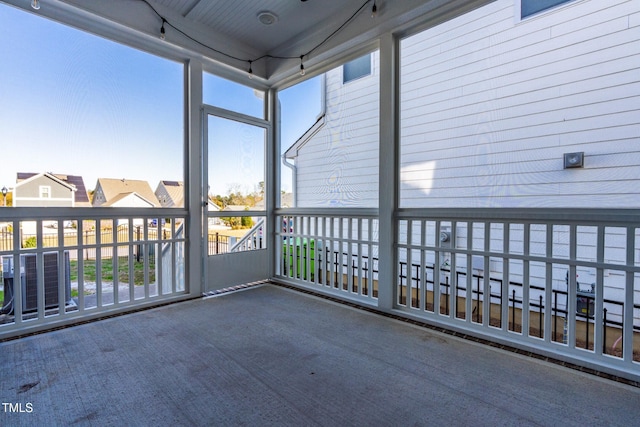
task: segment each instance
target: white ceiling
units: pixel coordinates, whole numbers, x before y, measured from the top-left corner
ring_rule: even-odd
[[[373,0],[98,0],[41,0],[41,9],[35,12],[90,31],[132,44],[167,50],[188,51],[229,69],[247,71],[251,60],[251,68],[259,80],[271,85],[295,75],[300,67],[300,56],[304,55],[304,62],[307,69],[337,56],[344,56],[372,43],[382,34],[418,26],[431,25],[494,0],[376,0],[377,14],[372,18]],[[258,14],[266,11],[276,16],[277,20],[272,25],[265,25],[259,21]],[[30,0],[0,0],[31,11]],[[165,25],[166,37],[164,42],[158,41],[163,18],[167,21]]]
[[[255,48],[263,54],[277,51],[282,45],[290,44],[291,40],[303,37],[305,33],[317,27],[326,30],[327,34],[346,20],[366,2],[363,0],[277,0],[147,0],[152,4],[165,6],[189,21],[197,23],[215,30],[226,37]],[[272,12],[278,20],[269,26],[261,23],[258,18],[259,12]]]

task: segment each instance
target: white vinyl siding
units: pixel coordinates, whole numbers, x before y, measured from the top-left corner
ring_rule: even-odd
[[[640,41],[639,12],[633,1],[614,0],[581,2],[533,20],[513,24],[513,0],[498,0],[492,4],[401,41],[401,207],[538,207],[638,207],[640,198]],[[563,152],[585,151],[585,168],[563,170]]]
[[[297,206],[302,207],[329,206],[360,207],[376,207],[378,202],[378,129],[379,113],[378,80],[376,68],[378,53],[372,53],[374,66],[371,75],[353,81],[344,86],[340,67],[326,74],[326,114],[323,125],[308,141],[299,147],[295,160],[297,171]]]

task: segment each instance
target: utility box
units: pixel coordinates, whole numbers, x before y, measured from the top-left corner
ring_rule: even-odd
[[[579,285],[577,290],[576,313],[584,316],[588,318],[593,318],[595,314],[595,284],[591,284],[590,289],[586,290],[580,288]]]
[[[20,259],[20,272],[14,271],[13,256],[2,256],[4,292],[4,301],[1,310],[2,314],[12,313],[14,308],[15,286],[21,286],[22,294],[22,312],[26,313],[38,310],[37,271],[37,254],[21,254]],[[65,250],[62,265],[64,269],[63,283],[59,284],[59,274],[58,252],[46,252],[42,254],[44,263],[43,270],[44,296],[44,305],[46,309],[58,307],[58,293],[59,285],[64,286],[65,304],[75,305],[71,297],[70,276],[70,267],[69,252]]]

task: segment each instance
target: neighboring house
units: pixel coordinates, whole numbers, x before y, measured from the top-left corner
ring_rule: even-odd
[[[117,195],[110,200],[106,203],[101,206],[103,207],[137,207],[152,208],[157,206],[151,201],[146,199],[134,191],[130,193],[121,193]]]
[[[79,176],[48,173],[17,173],[16,185],[13,192],[13,207],[75,207],[90,206],[89,200],[83,179]]]
[[[400,208],[551,207],[592,208],[640,208],[640,11],[637,0],[567,1],[499,0],[400,41],[400,154]],[[297,207],[332,206],[377,207],[379,134],[377,51],[325,73],[325,115],[285,152],[285,158],[293,162]],[[626,230],[608,229],[604,261],[624,265]],[[621,270],[605,272],[605,297],[624,301],[625,275]],[[595,260],[594,251],[597,235],[586,227],[578,231],[579,256]],[[554,252],[568,250],[569,230],[554,230]],[[587,268],[578,271],[580,284],[594,283],[596,270]],[[566,287],[564,265],[554,269],[554,287]],[[531,266],[530,282],[545,282],[545,269]],[[501,277],[505,270],[501,260],[490,263],[491,277]],[[545,226],[531,228],[536,241],[546,242]],[[522,274],[512,265],[509,279],[522,283]],[[574,152],[582,155],[582,165],[566,164]],[[523,243],[512,240],[514,249]],[[457,265],[467,265],[462,258]]]
[[[120,192],[111,197],[103,204],[99,207],[108,207],[123,208],[127,207],[144,208],[153,208],[158,206],[157,201],[155,202],[144,197],[135,191],[129,192]],[[121,190],[125,188],[131,189],[136,188],[141,191],[147,193],[145,186],[150,190],[148,183],[141,181],[132,184],[130,180],[128,183],[118,188]],[[117,191],[117,184],[115,185],[104,180],[99,179],[98,182],[101,190],[100,194],[104,194],[104,188],[108,188],[108,191]],[[144,224],[144,220],[140,219],[135,219],[131,222],[133,226],[141,226]],[[119,225],[129,224],[129,221],[125,219],[119,219],[116,223]],[[98,194],[97,188],[95,194]]]
[[[280,207],[285,208],[294,207],[293,200],[293,193],[281,193],[280,198]],[[262,210],[266,210],[266,202],[265,198],[261,198],[263,199],[258,200],[254,206],[249,209],[258,211]]]
[[[78,176],[48,173],[17,173],[16,185],[13,190],[13,207],[73,207],[90,206],[88,197],[82,177]],[[21,232],[23,236],[34,236],[37,232],[37,223],[33,221],[20,221]],[[44,221],[42,230],[44,234],[56,233],[57,221]]]
[[[565,1],[499,0],[400,41],[400,208],[447,207],[579,207],[638,208],[640,197],[640,24],[638,2],[621,0],[592,1]],[[378,184],[378,52],[363,57],[371,62],[368,68],[357,65],[357,60],[325,73],[325,116],[284,153],[286,158],[294,161],[298,206],[377,206]],[[584,167],[564,169],[564,154],[583,152]]]
[[[162,207],[184,207],[184,183],[180,181],[170,181],[162,180],[158,185],[155,192],[156,197]]]
[[[114,179],[100,178],[97,181],[92,203],[92,207],[159,207],[160,205],[148,182],[140,180]]]
[[[225,211],[245,211],[249,209],[247,206],[243,205],[227,205],[222,209],[223,213]]]
[[[223,226],[223,222],[220,218],[216,217],[211,217],[208,219],[208,223],[209,227],[218,226]],[[220,207],[217,205],[211,200],[207,203],[207,209],[208,211],[217,212],[221,211]]]

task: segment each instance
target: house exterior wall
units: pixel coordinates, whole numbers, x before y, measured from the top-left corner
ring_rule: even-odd
[[[520,21],[513,0],[499,0],[484,7],[401,41],[401,208],[456,207],[522,207],[639,208],[640,203],[640,13],[635,2],[620,0],[571,2]],[[626,261],[626,229],[607,230],[605,262],[623,265]],[[578,230],[578,255],[580,259],[595,261],[596,232],[583,227]],[[621,272],[607,271],[604,280],[606,298],[619,299],[625,287],[625,277]],[[563,169],[563,153],[584,152],[584,168]],[[568,251],[569,230],[554,231],[553,251]],[[559,266],[553,277],[554,289],[565,288],[566,266]],[[578,270],[578,282],[589,285],[595,281],[595,270]],[[532,267],[530,275],[532,283],[545,283],[545,272]],[[492,262],[490,275],[501,277],[505,268],[500,262]],[[511,268],[511,280],[523,282],[517,268]],[[523,244],[515,239],[511,243],[513,247]]]
[[[159,202],[162,207],[171,207],[175,206],[174,202],[166,188],[162,185],[160,186],[159,186],[155,193],[156,196]]]
[[[500,0],[400,41],[400,116],[400,208],[524,207],[640,208],[640,13],[636,2],[623,0],[573,1],[523,20],[519,19],[517,0]],[[377,78],[370,78],[343,85],[341,67],[326,74],[327,115],[324,127],[296,150],[298,206],[332,205],[330,194],[332,180],[345,184],[349,191],[336,194],[371,195],[357,200],[377,206],[377,158],[369,157],[378,151]],[[605,262],[625,264],[625,230],[620,228],[607,231]],[[618,300],[625,287],[624,273],[608,270],[604,276],[605,297]],[[595,260],[595,231],[580,228],[578,254],[581,259]],[[564,169],[563,154],[584,151],[584,168]],[[554,251],[568,250],[569,229],[554,231]],[[558,266],[551,277],[554,289],[566,288],[566,266]],[[595,281],[595,270],[579,270],[579,283],[588,285]],[[545,272],[533,265],[530,274],[531,283],[546,283]],[[499,262],[491,262],[489,275],[502,278],[504,266]],[[509,279],[521,283],[525,280],[516,265],[511,267]],[[397,239],[407,241],[407,230],[401,228]],[[341,155],[336,161],[332,147],[339,147]],[[400,253],[399,262],[406,262],[406,253]],[[514,238],[511,245],[523,244]],[[622,313],[611,310],[614,318]],[[411,240],[420,242],[418,233]]]
[[[325,114],[324,123],[312,137],[299,147],[296,161],[297,175],[297,205],[301,207],[331,206],[358,207],[376,207],[378,202],[378,129],[379,113],[378,84],[379,80],[378,63],[379,54],[375,51],[372,55],[372,71],[370,75],[343,84],[341,66],[326,74]]]
[[[110,204],[110,207],[127,207],[146,208],[150,208],[155,207],[151,203],[143,199],[135,194],[130,194]]]
[[[524,20],[515,15],[514,0],[499,0],[480,9],[401,41],[401,207],[638,207],[640,192],[640,16],[636,2],[620,0],[572,2]],[[585,168],[563,170],[563,153],[584,152]]]
[[[16,207],[74,207],[74,196],[73,192],[69,187],[58,182],[46,175],[42,175],[31,180],[20,183],[15,187],[13,197],[13,206]],[[43,186],[49,188],[50,193],[50,198],[42,198],[40,195],[40,190]]]
[[[102,188],[100,184],[98,183],[94,192],[92,203],[92,206],[97,207],[102,205],[106,203],[107,202],[106,197]]]
[[[161,207],[184,207],[184,186],[182,182],[174,181],[161,181],[156,188],[155,195]]]
[[[519,19],[517,0],[500,0],[401,41],[401,178],[400,207],[591,207],[634,208],[640,206],[640,15],[633,0],[573,1],[523,20]],[[372,75],[343,85],[341,66],[326,74],[326,123],[296,151],[298,206],[377,206],[378,114],[378,66],[374,65]],[[564,169],[563,154],[584,151],[584,168]]]

